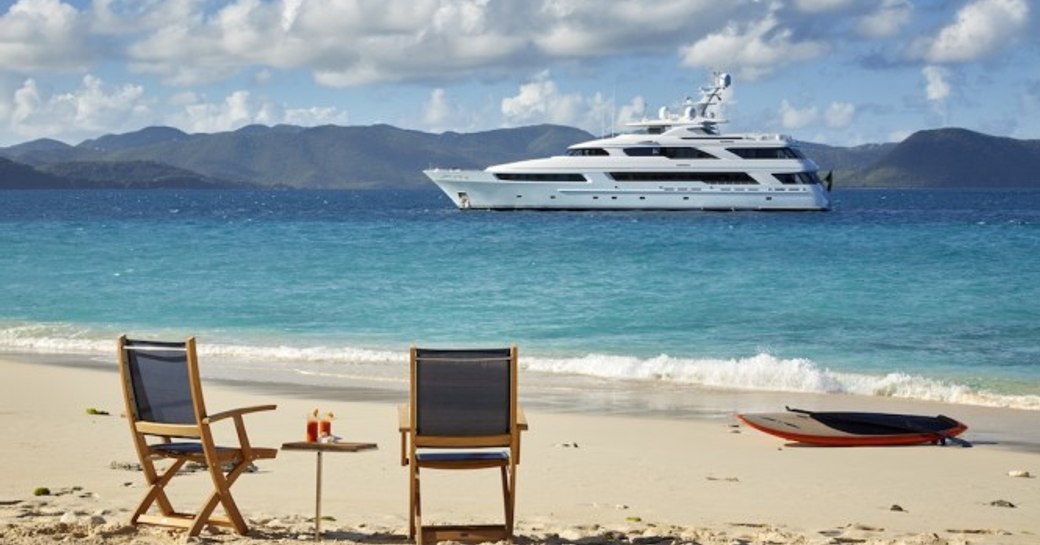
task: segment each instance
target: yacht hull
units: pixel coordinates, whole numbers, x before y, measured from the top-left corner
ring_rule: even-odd
[[[830,208],[829,194],[820,184],[787,187],[765,186],[718,186],[696,182],[627,183],[610,180],[600,172],[585,173],[586,182],[562,182],[508,181],[497,179],[491,172],[472,170],[450,170],[434,169],[423,172],[461,209],[504,210],[734,210],[822,211]]]

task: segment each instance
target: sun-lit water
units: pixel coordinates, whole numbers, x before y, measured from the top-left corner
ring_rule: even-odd
[[[517,342],[526,371],[541,377],[588,375],[618,387],[635,380],[674,389],[703,386],[749,390],[849,393],[1040,409],[1040,192],[835,190],[835,209],[826,213],[546,212],[459,212],[437,192],[182,192],[176,191],[0,192],[0,352],[84,353],[111,360],[117,333],[143,337],[197,335],[214,376],[329,384],[345,380],[399,381],[408,345],[485,345]]]

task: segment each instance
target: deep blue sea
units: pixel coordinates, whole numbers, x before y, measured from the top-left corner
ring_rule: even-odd
[[[809,392],[899,397],[1040,410],[1040,191],[943,191],[835,190],[833,211],[822,213],[583,212],[460,212],[436,191],[332,191],[0,191],[0,353],[85,354],[100,361],[114,361],[114,338],[121,333],[150,338],[196,335],[213,376],[334,385],[343,380],[402,381],[409,344],[437,346],[519,344],[525,373],[543,378],[589,376],[602,384]]]

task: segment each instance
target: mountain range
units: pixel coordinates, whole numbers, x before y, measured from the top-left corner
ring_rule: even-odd
[[[561,154],[568,145],[595,138],[589,132],[557,125],[541,125],[462,134],[453,132],[437,134],[402,129],[386,125],[297,127],[251,125],[231,132],[190,134],[171,127],[150,127],[130,133],[107,135],[72,146],[55,140],[40,139],[0,149],[0,189],[51,188],[289,188],[326,189],[411,188],[428,186],[422,170],[429,167],[482,168],[498,163]],[[836,185],[846,187],[962,188],[974,187],[1040,188],[1040,140],[1022,140],[988,135],[958,128],[918,131],[901,142],[842,147],[802,142],[803,151],[819,165],[822,172],[834,171]]]

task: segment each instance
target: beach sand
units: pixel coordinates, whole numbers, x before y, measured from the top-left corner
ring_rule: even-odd
[[[547,410],[535,402],[526,409],[531,428],[524,436],[518,483],[517,542],[559,544],[625,543],[770,544],[864,543],[869,544],[1040,544],[1040,478],[1010,476],[1010,471],[1040,475],[1040,455],[1035,444],[1019,444],[1007,430],[1040,427],[1040,413],[872,399],[859,401],[868,409],[950,414],[973,426],[964,437],[978,441],[977,447],[824,448],[800,447],[737,425],[735,419]],[[0,468],[0,543],[16,545],[57,542],[123,544],[183,542],[183,533],[128,525],[128,516],[145,490],[140,472],[125,468],[136,463],[126,422],[121,416],[123,403],[116,370],[49,365],[10,355],[0,357],[0,432],[4,446]],[[327,542],[405,543],[407,496],[406,469],[400,466],[394,394],[382,401],[358,401],[328,391],[205,383],[209,411],[277,402],[278,411],[251,415],[247,420],[253,445],[272,446],[303,439],[305,415],[315,407],[338,414],[333,431],[347,440],[377,442],[378,451],[324,456],[323,525]],[[245,543],[295,542],[312,538],[316,457],[311,453],[282,451],[276,460],[261,462],[259,472],[243,476],[232,490],[253,531],[248,539],[218,530],[203,532],[202,541]],[[497,522],[501,516],[496,474],[478,472],[433,472],[423,481],[427,522]],[[210,487],[205,473],[177,477],[168,489],[175,506],[192,511]],[[827,396],[806,396],[797,401],[814,410],[837,401]],[[107,416],[86,414],[89,407],[109,412]],[[50,495],[33,496],[37,487],[48,487]],[[769,397],[756,396],[756,405],[770,402]],[[230,438],[230,424],[220,437]]]

